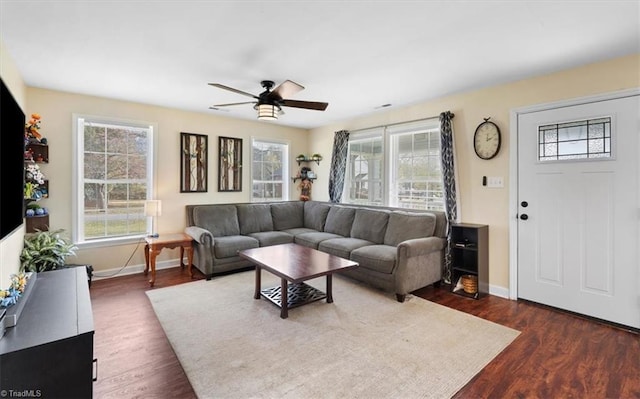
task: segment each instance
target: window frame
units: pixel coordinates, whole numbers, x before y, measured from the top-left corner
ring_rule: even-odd
[[[442,175],[442,166],[440,134],[440,125],[438,117],[426,120],[399,124],[391,126],[386,130],[389,138],[389,149],[390,157],[388,189],[389,195],[387,205],[393,207],[411,209],[438,210],[445,211],[444,200],[444,191]],[[441,208],[433,208],[430,204],[428,194],[433,190],[429,190],[429,184],[433,182],[427,174],[424,179],[412,179],[406,181],[412,184],[423,182],[425,183],[425,208],[403,207],[399,202],[399,193],[396,192],[397,187],[396,183],[401,179],[398,175],[399,165],[398,161],[400,157],[397,140],[403,136],[412,136],[412,142],[417,134],[433,134],[437,133],[438,145],[437,150],[440,173],[438,182],[442,189],[441,194],[443,199]],[[432,157],[428,152],[423,156],[427,158]],[[428,146],[427,150],[433,148]]]
[[[73,139],[72,220],[72,231],[71,238],[75,245],[80,249],[110,246],[135,243],[139,243],[151,228],[151,219],[146,217],[146,232],[115,237],[94,238],[87,240],[84,236],[84,127],[86,120],[95,123],[136,128],[149,129],[148,137],[146,166],[147,170],[146,184],[147,188],[146,200],[155,199],[156,187],[157,183],[156,178],[157,141],[158,127],[156,123],[146,121],[72,113]]]
[[[251,137],[251,163],[250,165],[251,181],[250,202],[255,203],[289,201],[290,195],[290,163],[289,161],[291,149],[291,144],[288,140],[268,139],[267,138]],[[259,199],[255,199],[253,193],[255,181],[254,176],[254,146],[256,143],[265,144],[271,144],[283,146],[285,150],[282,159],[282,199],[272,199],[274,198],[267,199],[263,198]],[[274,179],[272,182],[276,182]]]
[[[383,206],[388,202],[388,195],[385,186],[386,177],[388,174],[388,169],[386,163],[387,156],[386,153],[385,132],[382,126],[377,128],[365,129],[350,133],[347,155],[347,162],[345,174],[345,185],[342,196],[342,202],[352,204],[366,205]],[[382,202],[380,204],[373,202],[369,197],[367,201],[357,201],[350,198],[350,194],[352,190],[355,176],[350,172],[355,172],[355,169],[350,161],[352,156],[351,152],[352,150],[351,145],[357,142],[361,142],[378,139],[381,141],[382,149],[381,154],[382,162],[380,179],[366,179],[369,184],[380,181],[382,188],[381,196]]]
[[[353,178],[352,173],[353,167],[351,163],[351,143],[376,137],[381,137],[382,145],[383,174],[382,179],[382,193],[383,203],[379,204],[371,202],[365,204],[372,205],[395,207],[400,207],[397,198],[395,183],[397,176],[398,155],[397,148],[397,138],[403,135],[412,135],[424,133],[431,134],[435,128],[438,132],[438,140],[440,141],[439,131],[441,126],[438,117],[414,121],[353,131],[350,135],[347,163],[347,170],[345,174],[345,186],[342,197],[342,203],[361,204],[362,202],[353,201],[349,196],[351,191]],[[442,193],[444,199],[444,188],[442,176],[441,149],[441,144],[438,149],[438,161],[440,165],[440,182],[442,189]],[[442,209],[430,207],[427,194],[426,209],[445,211],[445,206],[443,198]],[[429,177],[427,176],[425,181],[427,182],[426,193],[428,194]]]

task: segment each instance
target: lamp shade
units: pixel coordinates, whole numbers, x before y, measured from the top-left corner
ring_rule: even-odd
[[[258,114],[258,119],[263,120],[278,120],[278,112],[279,110],[277,106],[269,104],[260,104],[257,106]]]
[[[162,211],[161,202],[160,200],[146,200],[144,206],[144,210],[145,216],[150,216],[152,217],[161,216]]]

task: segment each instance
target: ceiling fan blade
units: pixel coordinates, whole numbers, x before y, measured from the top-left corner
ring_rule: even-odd
[[[269,95],[270,98],[284,99],[292,96],[304,89],[303,86],[290,80],[286,80],[274,89]]]
[[[221,107],[232,106],[250,104],[255,104],[258,102],[254,101],[250,101],[252,102],[240,102],[234,103],[216,104],[211,107]]]
[[[327,107],[329,103],[323,102],[315,102],[307,101],[291,100],[286,99],[279,102],[283,106],[306,109],[324,111]]]
[[[222,89],[230,91],[239,94],[258,99],[258,97],[250,93],[249,93],[233,88],[217,83],[209,83],[209,85]]]

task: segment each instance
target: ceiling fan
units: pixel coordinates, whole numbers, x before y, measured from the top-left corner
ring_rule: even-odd
[[[256,95],[240,90],[217,83],[209,83],[209,85],[222,89],[253,98],[256,101],[220,104],[214,105],[209,109],[219,109],[219,107],[223,107],[248,104],[254,104],[254,109],[258,110],[258,119],[265,120],[277,120],[278,114],[282,112],[282,107],[289,107],[323,111],[327,108],[328,103],[296,100],[292,100],[287,98],[295,94],[304,89],[303,86],[290,80],[285,81],[272,90],[275,85],[274,81],[266,80],[262,80],[261,84],[265,91]]]

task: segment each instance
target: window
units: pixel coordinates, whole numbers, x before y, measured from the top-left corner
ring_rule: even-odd
[[[254,139],[252,141],[252,202],[281,201],[288,200],[288,172],[289,146],[287,143]]]
[[[383,188],[384,167],[383,140],[383,130],[379,129],[375,129],[367,132],[361,132],[356,135],[351,135],[349,143],[345,190],[346,199],[345,202],[359,204],[384,205]]]
[[[391,192],[389,205],[402,208],[444,210],[443,193],[443,186],[441,170],[440,143],[439,125],[414,128],[407,132],[391,133],[391,181],[394,183],[390,185]]]
[[[83,243],[139,237],[149,231],[144,213],[144,200],[153,198],[153,137],[154,127],[149,124],[115,121],[89,117],[75,116],[77,129],[76,136],[77,151],[75,195],[74,242]]]
[[[569,122],[547,125],[539,127],[539,161],[557,161],[594,158],[611,158],[611,117],[595,119]]]
[[[345,202],[376,205],[385,205],[403,208],[444,210],[443,189],[441,166],[439,120],[435,118],[422,121],[406,123],[364,131],[354,132],[350,136],[348,161],[346,177]],[[388,171],[387,176],[382,172]]]

